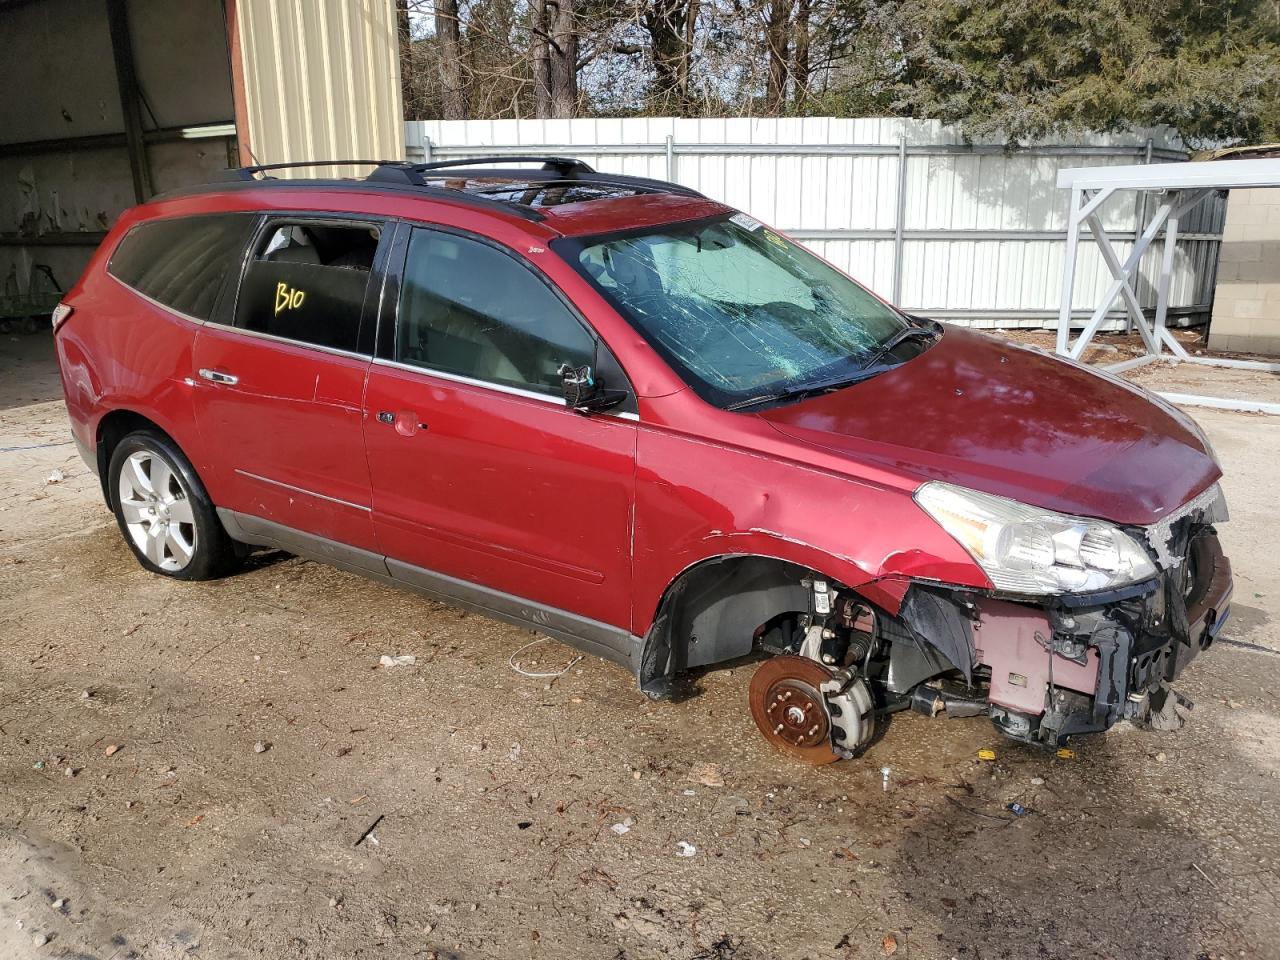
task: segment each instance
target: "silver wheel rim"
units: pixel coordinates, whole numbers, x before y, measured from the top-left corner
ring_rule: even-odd
[[[118,480],[118,491],[120,507],[127,531],[136,548],[156,566],[168,572],[180,571],[190,563],[198,546],[193,510],[187,489],[178,473],[169,463],[153,452],[144,450],[131,454],[123,463]]]

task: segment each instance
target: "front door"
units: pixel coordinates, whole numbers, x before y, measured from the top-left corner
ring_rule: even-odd
[[[408,243],[397,308],[383,317],[395,330],[371,368],[366,393],[366,445],[373,486],[373,518],[377,539],[395,575],[431,588],[437,573],[454,580],[453,591],[477,584],[504,596],[480,603],[496,610],[501,599],[516,605],[521,619],[553,623],[562,611],[628,632],[630,628],[631,533],[636,433],[635,421],[624,413],[582,415],[567,408],[560,396],[560,366],[598,363],[603,346],[542,276],[516,254],[479,239],[437,229],[415,228]]]
[[[292,218],[265,221],[251,249],[237,297],[226,306],[225,322],[204,325],[195,343],[193,367],[198,422],[214,465],[207,485],[218,507],[366,550],[374,550],[369,474],[364,454],[362,398],[372,350],[373,307],[363,336],[361,326],[367,302],[375,302],[374,262],[383,228],[381,224],[338,219]]]

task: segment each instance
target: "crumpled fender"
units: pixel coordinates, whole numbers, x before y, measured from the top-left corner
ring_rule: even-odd
[[[911,581],[922,580],[986,589],[991,585],[966,551],[912,500],[912,489],[849,477],[784,458],[663,431],[640,430],[637,445],[633,634],[645,635],[657,615],[662,597],[684,570],[718,556],[751,555],[770,557],[804,566],[865,594],[895,614]]]

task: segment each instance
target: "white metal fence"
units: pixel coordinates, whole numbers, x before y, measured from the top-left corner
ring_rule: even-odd
[[[1179,143],[1166,131],[1091,136],[1069,143],[1047,143],[1011,153],[998,144],[965,143],[957,131],[935,122],[891,119],[699,119],[637,118],[626,119],[419,121],[406,123],[407,157],[426,160],[523,153],[577,156],[600,170],[674,180],[738,208],[788,233],[894,302],[929,316],[982,326],[1052,326],[1058,315],[1068,196],[1055,183],[1058,168],[1187,159]],[[1191,214],[1180,237],[1169,319],[1206,319],[1211,303],[1225,202],[1213,196]],[[1082,323],[1108,285],[1110,275],[1100,256],[1081,250],[1074,302]],[[1103,225],[1119,244],[1122,259],[1148,214],[1137,197],[1113,206]],[[1138,292],[1145,305],[1154,308],[1155,257],[1144,268]],[[1123,312],[1116,310],[1110,326],[1123,324]]]

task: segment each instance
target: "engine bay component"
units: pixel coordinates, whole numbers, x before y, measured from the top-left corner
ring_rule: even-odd
[[[753,676],[749,688],[751,714],[765,739],[782,751],[811,765],[823,765],[842,758],[832,747],[832,718],[822,691],[823,684],[832,680],[832,673],[812,658],[791,655],[778,655],[764,661]]]
[[[968,695],[946,689],[944,685],[922,684],[913,689],[910,701],[910,708],[931,718],[944,714],[950,717],[970,717],[988,714],[989,704],[985,695]]]

